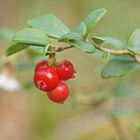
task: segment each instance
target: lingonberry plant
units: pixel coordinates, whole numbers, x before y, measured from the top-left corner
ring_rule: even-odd
[[[43,91],[47,92],[48,98],[55,102],[60,103],[65,101],[69,94],[69,90],[67,86],[64,82],[69,79],[74,77],[75,70],[73,64],[69,61],[64,59],[62,62],[58,62],[55,54],[70,48],[75,48],[86,53],[92,54],[96,52],[96,49],[104,53],[102,54],[111,54],[117,57],[110,57],[111,59],[103,68],[101,74],[102,77],[105,78],[115,77],[124,75],[139,68],[140,58],[140,29],[136,29],[132,34],[128,40],[128,44],[124,44],[119,40],[114,38],[108,37],[100,37],[94,36],[89,39],[89,33],[93,30],[100,19],[106,14],[107,10],[103,8],[101,8],[93,11],[82,21],[73,29],[69,29],[63,22],[54,15],[50,14],[35,18],[27,21],[28,27],[21,30],[14,34],[12,38],[12,44],[6,51],[6,55],[9,56],[31,46],[34,47],[38,47],[38,53],[41,53],[42,55],[49,56],[47,60],[42,60],[38,62],[35,68],[34,81],[37,88]],[[64,42],[67,46],[61,47],[53,44],[54,38],[59,43]]]

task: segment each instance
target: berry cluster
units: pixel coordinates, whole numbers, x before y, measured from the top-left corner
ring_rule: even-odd
[[[41,60],[36,64],[34,76],[34,83],[36,87],[42,91],[48,92],[47,93],[47,95],[49,99],[57,103],[62,103],[66,100],[69,95],[69,89],[67,85],[64,81],[65,81],[71,78],[74,78],[74,74],[75,72],[73,64],[70,61],[66,60],[63,61],[57,64],[56,64],[55,68],[51,68],[47,60]]]

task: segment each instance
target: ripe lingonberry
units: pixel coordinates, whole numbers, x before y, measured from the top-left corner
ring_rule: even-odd
[[[58,103],[62,103],[66,100],[69,95],[69,91],[68,87],[64,82],[60,82],[55,89],[49,92],[47,92],[47,94],[50,100],[52,100],[54,102]]]
[[[56,65],[56,71],[61,81],[62,80],[64,81],[69,79],[71,78],[74,78],[74,74],[75,72],[73,64],[69,61],[68,60],[64,60],[64,61]]]
[[[35,86],[39,89],[43,91],[50,91],[54,89],[55,89],[59,82],[59,78],[56,72],[54,72],[56,71],[50,68],[42,68],[40,69],[36,71],[35,70],[34,79]]]
[[[49,67],[48,62],[47,60],[43,59],[38,62],[37,63],[35,68],[35,72],[36,71],[42,68],[48,68]]]

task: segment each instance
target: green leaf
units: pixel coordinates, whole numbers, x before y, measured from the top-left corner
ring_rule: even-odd
[[[87,28],[85,22],[82,21],[81,23],[77,25],[75,29],[73,29],[73,31],[80,34],[82,38],[83,37],[84,37],[87,31]]]
[[[15,33],[14,31],[6,29],[0,29],[0,37],[1,37],[7,41],[11,41],[12,38]]]
[[[21,43],[26,44],[37,46],[44,46],[49,43],[50,43],[50,41],[48,37],[41,31],[37,29],[30,28],[26,28],[26,29],[21,30],[15,34],[12,40],[17,43]]]
[[[101,74],[102,78],[108,78],[121,76],[126,75],[126,74],[135,70],[139,67],[139,64],[137,63],[132,59],[128,57],[119,57],[121,58],[117,58],[113,59],[106,64],[103,68]]]
[[[82,39],[81,35],[78,33],[71,31],[70,32],[61,37],[59,40],[60,41],[66,42],[70,40],[78,40]]]
[[[55,16],[51,14],[47,14],[49,15],[46,15],[32,19],[27,22],[28,24],[29,25],[34,28],[40,29],[41,30],[46,34],[51,37],[59,39],[65,34],[69,32],[70,31],[68,27],[60,20]]]
[[[105,39],[105,37],[99,37],[95,36],[91,38],[95,44],[100,45],[104,43]]]
[[[27,44],[15,44],[11,46],[6,50],[6,56],[9,56],[20,51],[29,47],[29,45]]]
[[[118,50],[123,49],[127,47],[119,40],[120,39],[109,37],[98,37],[94,36],[96,37],[92,37],[93,42],[98,45],[101,45],[106,48],[117,50],[120,49]]]
[[[110,115],[118,117],[118,116],[122,116],[131,115],[136,111],[134,109],[126,108],[121,108],[117,109],[112,109],[114,110],[110,112]]]
[[[84,52],[89,53],[94,53],[95,52],[95,48],[91,43],[83,41],[77,40],[71,40],[70,43],[70,45],[79,49]]]
[[[84,39],[84,37],[86,33],[86,24],[83,22],[80,23],[80,24],[76,26],[77,27],[73,29],[69,32],[60,38],[59,41],[66,41],[64,42],[71,40],[75,40],[80,39],[78,40],[82,39],[80,40]]]
[[[86,36],[92,31],[99,20],[104,16],[107,11],[105,8],[99,8],[101,9],[97,9],[93,11],[88,15],[84,21],[86,23],[87,29]]]
[[[132,51],[136,54],[140,55],[140,29],[136,29],[132,34],[129,39],[128,44],[128,49]]]
[[[125,49],[126,47],[120,40],[116,38],[106,37],[105,36],[105,40],[103,44],[104,47],[116,50],[120,49],[119,50],[121,49]]]

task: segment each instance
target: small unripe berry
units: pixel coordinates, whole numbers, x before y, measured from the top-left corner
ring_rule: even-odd
[[[49,92],[47,92],[48,98],[54,102],[58,103],[62,103],[68,98],[69,94],[69,89],[67,85],[63,82],[60,82],[55,89]]]
[[[54,89],[55,89],[59,82],[59,78],[56,72],[54,72],[56,71],[50,68],[42,68],[40,69],[36,71],[35,70],[34,76],[34,80],[35,86],[39,89],[43,91],[50,91]]]
[[[74,73],[76,73],[74,69],[74,68],[73,64],[69,61],[68,60],[64,60],[64,61],[56,65],[56,71],[61,81],[62,80],[64,81],[69,79],[71,78],[74,78]]]

